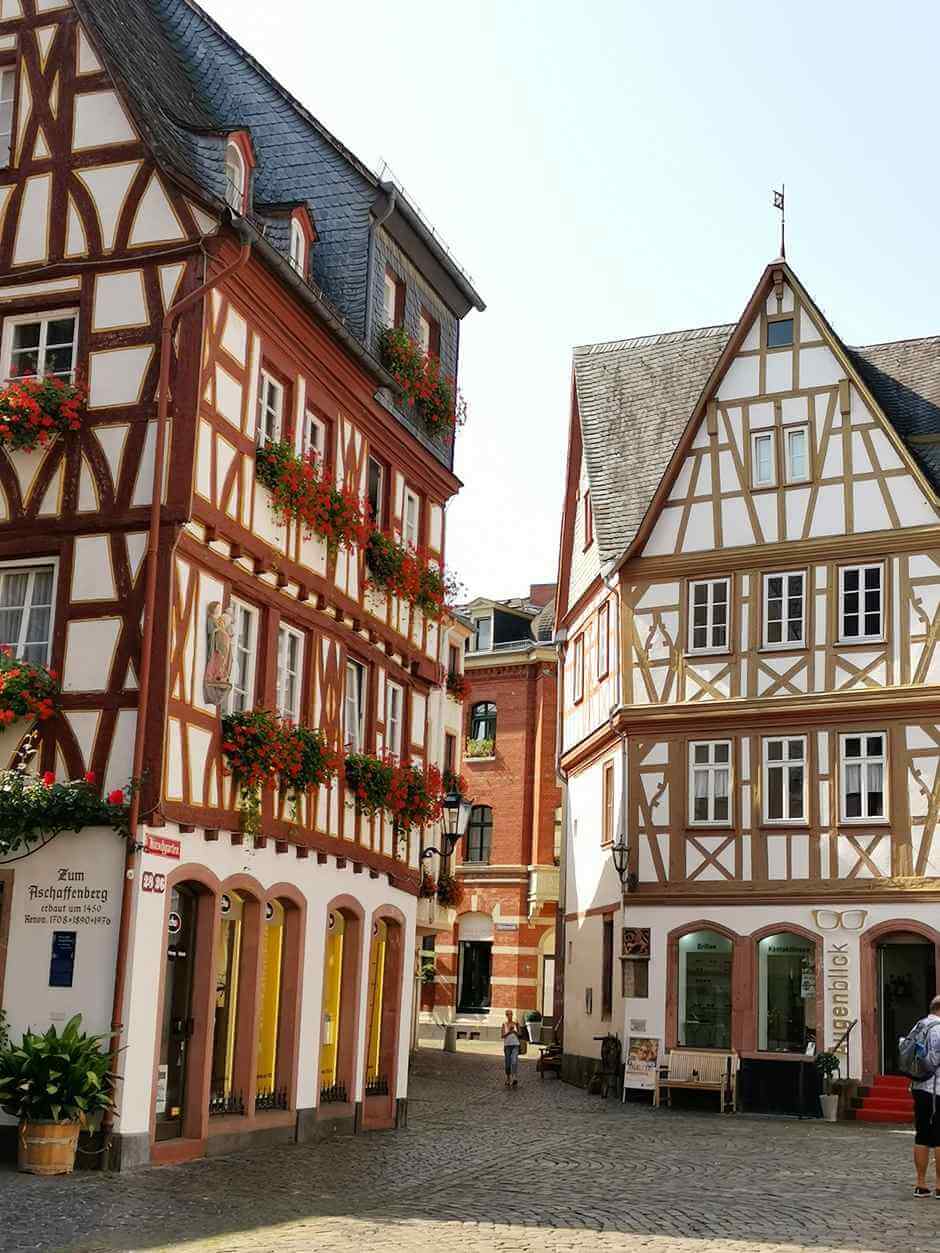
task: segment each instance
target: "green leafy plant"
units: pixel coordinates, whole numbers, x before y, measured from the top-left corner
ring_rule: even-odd
[[[469,677],[464,673],[456,671],[450,671],[446,679],[446,689],[449,697],[457,703],[465,701],[469,695],[470,689]]]
[[[36,750],[36,732],[23,743],[13,768],[0,770],[0,855],[9,854],[65,831],[79,832],[91,826],[110,826],[121,835],[129,837],[129,788],[112,790],[105,799],[96,784],[94,775],[88,772],[82,780],[57,782],[53,771],[37,775],[30,771],[30,761]]]
[[[12,449],[28,452],[45,445],[56,435],[79,430],[81,426],[81,411],[86,397],[82,388],[54,375],[40,378],[13,379],[0,389],[0,443]]]
[[[495,741],[492,739],[468,739],[466,743],[466,754],[468,758],[478,758],[493,757],[495,749]]]
[[[431,899],[435,897],[437,893],[437,883],[432,874],[424,870],[420,883],[418,893],[419,898],[426,899]]]
[[[81,1031],[81,1014],[76,1014],[65,1026],[59,1035],[54,1024],[42,1035],[27,1029],[19,1045],[9,1045],[0,1052],[0,1109],[24,1122],[57,1121],[85,1123],[100,1111],[115,1109],[113,1095],[115,1082],[119,1077],[110,1070],[111,1054],[100,1046],[110,1035],[89,1035]]]
[[[0,648],[0,728],[24,717],[30,717],[38,721],[44,721],[57,714],[60,691],[56,675],[43,665],[16,658],[8,645]]]
[[[379,352],[382,362],[402,389],[413,408],[431,434],[450,442],[456,428],[466,421],[466,404],[456,387],[453,379],[444,374],[439,358],[424,352],[403,327],[392,326],[384,328],[379,340]]]
[[[543,1021],[543,1015],[537,1010],[529,1010],[524,1016],[526,1022],[539,1023]]]
[[[840,1071],[841,1061],[838,1055],[830,1052],[821,1052],[816,1054],[814,1061],[817,1069],[822,1077],[824,1089],[827,1093],[831,1091],[831,1082],[832,1076]]]
[[[287,442],[277,442],[258,447],[256,451],[256,477],[271,493],[271,510],[279,522],[295,520],[302,524],[308,533],[315,532],[325,539],[329,550],[334,553],[341,546],[349,546],[361,542],[365,534],[365,519],[357,493],[348,488],[338,489],[329,479],[323,467],[315,456],[297,457]]]
[[[386,808],[392,777],[393,767],[391,763],[380,758],[364,753],[348,754],[345,760],[345,776],[347,788],[352,795],[358,811],[368,816],[374,816]]]
[[[365,547],[368,582],[370,588],[399,596],[433,620],[441,620],[447,611],[447,604],[455,604],[460,598],[461,584],[451,573],[437,567],[426,550],[406,547],[387,534],[376,530],[369,535]]]

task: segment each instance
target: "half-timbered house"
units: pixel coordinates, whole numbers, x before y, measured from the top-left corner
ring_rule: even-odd
[[[13,1033],[82,1012],[89,1030],[121,1024],[122,1061],[114,1160],[127,1164],[217,1152],[250,1137],[309,1137],[338,1127],[391,1127],[404,1109],[415,983],[416,903],[425,833],[361,811],[343,773],[298,797],[265,787],[252,833],[245,834],[238,780],[227,768],[220,718],[258,708],[321,732],[332,750],[389,755],[400,762],[440,766],[445,724],[461,722],[441,683],[453,625],[369,578],[363,534],[346,544],[273,508],[256,468],[256,451],[276,445],[359,505],[375,529],[435,571],[444,561],[444,506],[456,490],[452,438],[423,419],[383,361],[384,330],[394,327],[442,377],[456,375],[460,318],[483,304],[468,278],[397,185],[372,173],[191,0],[0,0],[0,332],[3,378],[56,374],[87,388],[80,428],[31,451],[0,450],[0,643],[60,674],[62,714],[44,723],[36,766],[59,780],[91,775],[106,792],[133,783],[130,841],[105,826],[68,834],[0,868],[6,964],[3,1003]],[[23,737],[19,724],[0,736],[4,766]]]
[[[846,347],[786,261],[768,265],[738,323],[577,348],[557,619],[564,643],[563,765],[567,800],[565,1043],[572,1077],[591,1067],[604,1031],[636,1042],[635,1066],[675,1046],[736,1051],[746,1100],[786,1103],[812,1050],[839,1048],[843,1075],[866,1080],[895,1071],[897,1038],[925,1008],[937,986],[940,780],[940,576],[937,445],[940,440],[940,339]],[[622,891],[610,849],[622,833],[629,850]]]

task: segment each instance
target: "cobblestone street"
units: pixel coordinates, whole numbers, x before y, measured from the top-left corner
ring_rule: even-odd
[[[0,1249],[101,1253],[117,1250],[181,1250],[364,1253],[434,1249],[465,1250],[642,1250],[647,1253],[772,1253],[809,1247],[818,1253],[940,1250],[940,1201],[914,1202],[911,1197],[910,1132],[900,1128],[828,1124],[662,1111],[597,1099],[551,1079],[540,1083],[528,1058],[518,1092],[504,1091],[496,1055],[421,1052],[416,1063],[407,1131],[339,1139],[328,1145],[294,1146],[119,1176],[85,1173],[48,1181],[7,1171],[0,1174]]]

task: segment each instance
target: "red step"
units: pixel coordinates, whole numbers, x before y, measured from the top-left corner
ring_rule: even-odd
[[[910,1124],[913,1120],[913,1099],[910,1093],[910,1080],[904,1076],[890,1075],[877,1075],[873,1084],[862,1097],[860,1107],[855,1110],[855,1120],[870,1123],[905,1123]]]

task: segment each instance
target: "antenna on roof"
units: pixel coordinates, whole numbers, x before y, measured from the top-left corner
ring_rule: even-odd
[[[779,210],[781,215],[780,224],[780,257],[784,260],[786,256],[785,249],[785,186],[783,183],[779,191],[773,189],[773,205],[775,209]]]

